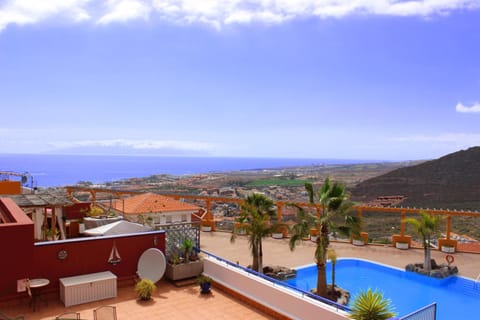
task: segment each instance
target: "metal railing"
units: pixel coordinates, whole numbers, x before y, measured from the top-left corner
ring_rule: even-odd
[[[282,281],[277,280],[248,268],[239,265],[230,261],[217,256],[207,251],[200,249],[201,252],[207,255],[232,267],[240,269],[249,274],[251,274],[261,278],[269,282],[274,286],[280,286],[291,290],[300,294],[304,297],[306,297],[320,301],[337,309],[347,312],[351,312],[350,308],[309,292],[299,289]],[[399,320],[436,320],[436,315],[437,303],[432,303],[413,312],[407,315],[397,318],[392,319]]]
[[[398,318],[400,320],[436,320],[436,310],[437,306],[436,302],[431,304],[424,307],[405,316]]]
[[[338,310],[341,310],[346,312],[350,312],[351,310],[350,308],[344,305],[339,304],[335,302],[314,294],[307,291],[302,290],[295,287],[282,281],[274,279],[261,273],[245,267],[239,265],[230,261],[217,256],[207,251],[200,249],[201,252],[215,259],[232,267],[240,269],[249,274],[251,274],[261,278],[269,282],[274,286],[288,288],[288,289],[298,293],[303,297],[307,297],[321,302],[333,307]]]

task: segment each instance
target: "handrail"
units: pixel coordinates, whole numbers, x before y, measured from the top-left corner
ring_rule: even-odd
[[[436,307],[437,303],[435,302],[434,302],[411,313],[399,318],[399,320],[435,320],[436,318]],[[425,310],[426,311],[431,313],[426,313],[424,314]],[[427,317],[430,316],[432,317]]]
[[[317,300],[341,310],[346,312],[350,312],[351,310],[350,308],[344,305],[339,304],[335,302],[309,292],[297,288],[291,285],[281,281],[272,278],[264,274],[248,268],[241,266],[238,264],[222,258],[200,248],[200,252],[201,252],[232,267],[237,268],[243,271],[261,278],[275,285],[281,286],[300,293],[304,296],[308,297],[312,299]]]

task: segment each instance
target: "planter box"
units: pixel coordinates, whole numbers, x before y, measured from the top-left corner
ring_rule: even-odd
[[[396,248],[403,250],[407,250],[409,248],[409,244],[404,242],[396,242],[395,247],[396,245]]]
[[[365,245],[365,243],[363,239],[353,239],[352,242],[353,245],[357,246],[361,246]]]
[[[212,227],[210,226],[205,225],[201,226],[201,231],[207,232],[211,232],[212,231]]]
[[[191,278],[199,276],[203,271],[203,260],[197,260],[199,261],[194,261],[186,263],[183,263],[175,265],[169,264],[167,262],[165,274],[168,279],[173,280],[178,280]]]
[[[283,233],[281,232],[277,233],[272,233],[272,238],[277,239],[282,239],[283,237]]]
[[[441,251],[445,253],[455,253],[455,247],[449,246],[441,246]]]

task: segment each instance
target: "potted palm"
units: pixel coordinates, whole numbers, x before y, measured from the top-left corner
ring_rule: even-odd
[[[210,293],[211,283],[212,283],[212,279],[208,276],[202,274],[197,277],[197,283],[199,284],[201,291],[199,291],[203,294]]]
[[[168,256],[168,262],[166,265],[166,269],[165,274],[167,278],[174,281],[184,279],[197,277],[203,270],[203,260],[197,256],[197,250],[192,239],[186,238],[180,245],[176,250],[170,252]]]
[[[193,250],[194,246],[193,240],[189,238],[185,238],[181,245],[181,248],[184,254],[184,261],[187,262],[188,262]]]

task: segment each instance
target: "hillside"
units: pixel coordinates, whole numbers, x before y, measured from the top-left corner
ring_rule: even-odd
[[[357,201],[368,202],[379,196],[394,195],[403,195],[407,197],[400,205],[409,206],[436,208],[449,208],[475,210],[480,210],[480,147],[473,147],[469,149],[449,154],[438,159],[429,161],[413,166],[400,168],[380,176],[365,180],[352,189],[352,199]]]

